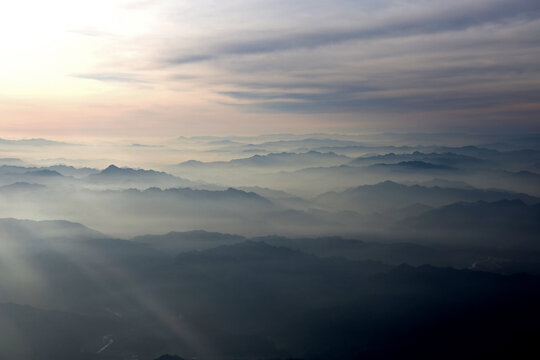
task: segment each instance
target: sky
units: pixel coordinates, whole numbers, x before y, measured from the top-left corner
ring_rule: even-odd
[[[256,134],[277,132],[306,133],[317,131],[343,132],[406,131],[539,132],[540,127],[540,2],[536,0],[456,0],[452,1],[390,0],[227,0],[104,0],[85,1],[63,0],[21,0],[0,3],[0,138],[169,138],[179,136]]]

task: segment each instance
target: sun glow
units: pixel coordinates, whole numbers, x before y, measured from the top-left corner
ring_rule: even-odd
[[[0,63],[0,76],[2,80],[0,87],[0,93],[5,96],[13,97],[30,95],[42,97],[66,96],[71,97],[90,94],[104,90],[104,84],[80,79],[73,76],[75,74],[90,71],[97,65],[106,61],[111,61],[110,55],[106,58],[102,55],[108,50],[112,43],[124,37],[133,36],[139,32],[145,15],[138,12],[131,12],[127,17],[121,3],[112,1],[97,1],[89,2],[58,0],[45,2],[32,0],[4,3],[0,6],[0,41],[3,47]],[[111,54],[120,57],[123,54]]]

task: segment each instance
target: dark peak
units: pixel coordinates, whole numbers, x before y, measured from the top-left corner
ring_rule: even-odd
[[[261,196],[254,192],[248,192],[234,188],[230,187],[225,191],[227,193],[240,195],[247,196],[255,197],[259,197],[263,198]]]
[[[190,160],[183,162],[178,165],[197,165],[204,164],[203,162],[196,160]]]
[[[529,207],[520,199],[504,199],[497,201],[484,201],[482,200],[474,202],[463,201],[457,202],[443,207],[440,209],[451,208],[457,208],[461,207],[472,208],[482,207],[493,208],[514,208],[518,207],[523,208]]]
[[[530,149],[519,149],[521,150],[516,150],[508,152],[508,153],[512,154],[529,155],[533,155],[539,153],[539,151],[538,150]]]
[[[393,269],[392,268],[391,272],[413,272],[416,268],[406,263],[402,263]]]
[[[199,230],[194,230],[182,232],[178,232],[172,231],[167,234],[183,234],[202,235],[232,235],[223,233],[206,231],[207,230],[197,229]]]
[[[172,231],[164,235],[169,237],[190,238],[194,238],[206,240],[229,238],[242,239],[246,239],[239,235],[229,234],[227,233],[211,232],[203,230],[191,230],[193,231],[179,232]]]
[[[192,189],[188,188],[174,188],[162,189],[158,187],[154,186],[143,190],[142,193],[153,194],[155,194],[167,192],[175,192],[192,191]],[[140,190],[136,189],[129,189],[124,191],[132,191],[134,190],[138,192],[142,192]]]
[[[285,255],[294,256],[300,255],[300,256],[304,255],[298,251],[284,247],[278,246],[274,246],[264,242],[249,240],[230,245],[225,245],[215,248],[217,253],[224,254],[235,254],[249,256],[253,256],[257,255],[265,257],[272,256],[281,256]],[[213,248],[207,251],[212,252]]]
[[[254,192],[250,191],[248,192],[234,188],[229,187],[225,192],[225,193],[230,194],[237,196],[244,196],[242,197],[248,198],[255,199],[263,201],[267,203],[271,203],[271,201],[264,197]]]
[[[251,241],[260,242],[268,244],[274,241],[286,241],[290,240],[290,239],[284,236],[278,235],[268,235],[264,236],[260,236],[251,238]]]
[[[102,171],[102,173],[107,173],[116,172],[120,170],[121,170],[121,169],[113,164],[112,164],[107,167],[107,168]]]
[[[231,187],[230,187],[225,191],[233,193],[237,193],[248,194],[248,192]],[[252,193],[250,194],[254,194],[256,193]]]
[[[225,190],[194,189],[187,187],[182,187],[168,188],[163,190],[158,187],[151,187],[141,192],[144,194],[168,194],[193,198],[197,197],[203,200],[219,199],[222,200],[229,198],[247,199],[260,201],[269,204],[272,202],[264,197],[254,192],[248,192],[234,188],[229,188]]]
[[[256,154],[252,156],[249,158],[247,159],[258,159],[275,157],[279,156],[296,155],[296,153],[286,152],[274,152],[264,155]]]
[[[434,208],[432,207],[418,202],[411,205],[410,205],[400,209],[403,210],[407,210],[410,212],[426,210],[430,210]]]
[[[403,186],[403,185],[390,180],[387,180],[378,184],[375,185],[392,186]]]
[[[247,240],[244,236],[214,232],[209,232],[202,230],[193,230],[195,231],[180,232],[172,231],[168,233],[160,235],[148,235],[136,236],[131,240],[144,243],[153,243],[158,245],[162,243],[167,244],[174,244],[176,243],[181,244],[184,242],[198,242],[199,244],[210,243],[230,244]]]
[[[156,171],[152,170],[139,169],[135,169],[127,167],[120,168],[112,164],[107,167],[107,168],[103,170],[100,174],[105,175],[113,175],[117,174],[128,175],[165,175],[166,173]]]
[[[18,158],[0,158],[0,164],[7,165],[23,165],[24,163],[25,162]]]
[[[2,186],[2,187],[13,186],[30,186],[28,185],[35,186],[43,186],[45,185],[30,183],[22,181],[18,182],[16,182],[11,184]]]
[[[366,185],[357,187],[357,189],[360,189],[364,187],[372,188],[376,188],[391,189],[403,188],[407,187],[407,185],[401,184],[393,181],[387,180],[383,182],[382,182],[372,185]]]
[[[174,355],[165,354],[154,360],[184,360],[183,358],[178,356]]]
[[[492,204],[499,207],[527,207],[527,205],[520,199],[505,199],[495,202],[492,203]]]
[[[428,264],[417,266],[412,266],[406,263],[403,263],[389,271],[388,275],[408,278],[413,277],[421,277],[427,279],[435,277],[439,280],[447,280],[449,276],[452,277],[461,276],[465,276],[472,272],[469,270],[454,269],[449,267],[438,267]],[[478,271],[477,274],[481,274]]]
[[[529,213],[529,211],[535,211],[534,205],[530,207],[519,199],[509,200],[505,200],[495,201],[494,202],[482,201],[470,202],[462,201],[454,203],[427,212],[424,214],[431,216],[436,216],[454,214],[463,218],[468,217],[476,218],[476,216],[508,216],[517,217]]]
[[[193,257],[211,259],[216,259],[236,261],[240,258],[251,261],[259,261],[267,259],[272,259],[286,257],[292,258],[304,257],[311,258],[311,256],[292,249],[280,246],[274,246],[261,241],[245,240],[247,241],[238,242],[234,244],[220,246],[205,250],[180,254],[177,258],[180,260],[192,259]]]
[[[362,185],[352,188],[345,190],[345,192],[360,191],[358,190],[377,188],[397,188],[406,187],[406,185],[401,184],[388,180],[374,184],[370,184]],[[339,193],[335,191],[331,191],[329,192],[325,194],[335,194]]]
[[[524,170],[522,170],[515,173],[515,174],[519,176],[525,176],[534,177],[538,177],[539,175],[540,174]]]
[[[105,235],[97,231],[91,229],[79,223],[63,220],[44,220],[38,221],[34,220],[10,218],[2,218],[0,221],[0,226],[9,226],[13,229],[16,229],[36,234],[41,238],[48,238],[52,237],[57,238],[72,238],[76,237],[93,238],[106,238]]]
[[[437,166],[433,164],[428,162],[416,160],[411,160],[413,161],[407,161],[399,162],[398,165],[413,167],[420,167],[425,168],[429,167],[429,168]]]
[[[44,185],[35,183],[21,182],[16,182],[11,184],[7,185],[0,186],[0,189],[5,190],[28,190],[41,189],[47,187]]]
[[[35,170],[26,172],[26,174],[30,175],[41,176],[54,176],[61,177],[62,175],[58,172],[54,170],[45,169],[41,169],[39,170]]]

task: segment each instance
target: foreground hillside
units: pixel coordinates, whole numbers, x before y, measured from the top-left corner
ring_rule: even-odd
[[[435,259],[440,250],[372,244],[354,240],[261,238],[254,241],[231,235],[198,232],[139,237],[130,241],[109,239],[80,225],[64,222],[33,222],[10,219],[0,222],[4,252],[1,257],[0,327],[3,335],[0,345],[0,358],[79,359],[154,359],[166,353],[207,359],[268,358],[344,359],[363,358],[454,358],[464,351],[477,356],[509,354],[536,350],[537,324],[540,319],[540,278],[528,275],[505,275],[424,265],[414,266],[377,261],[385,253],[389,261],[401,253]],[[318,257],[324,244],[331,251],[353,249],[358,261],[337,257]]]

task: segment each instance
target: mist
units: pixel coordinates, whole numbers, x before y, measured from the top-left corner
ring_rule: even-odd
[[[64,143],[41,139],[0,141],[0,278],[1,358],[72,359],[143,359],[200,357],[205,359],[266,358],[391,358],[397,355],[413,358],[449,358],[466,349],[472,354],[485,354],[485,345],[490,343],[489,354],[513,353],[517,345],[530,350],[538,330],[533,325],[540,317],[536,306],[540,293],[540,138],[531,135],[377,134],[328,134],[288,134],[234,137],[185,137],[149,144]],[[451,344],[458,344],[455,351],[440,351]],[[532,323],[519,320],[525,313]]]

